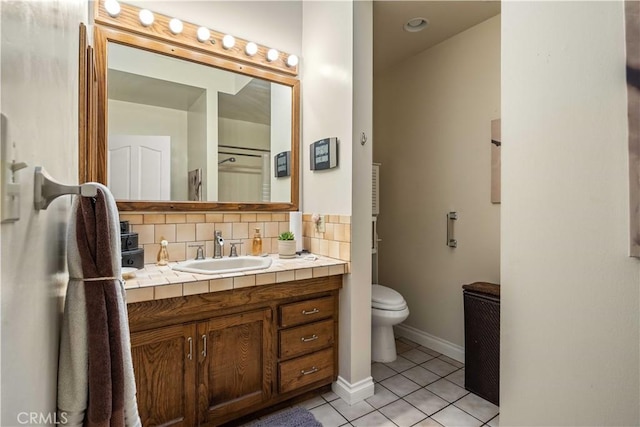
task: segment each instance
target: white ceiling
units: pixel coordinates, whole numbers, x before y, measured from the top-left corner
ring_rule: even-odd
[[[500,2],[480,0],[468,1],[419,1],[377,0],[373,2],[374,38],[374,73],[382,72],[395,64],[434,46],[439,43],[500,13]],[[413,33],[404,31],[403,26],[408,20],[417,17],[426,18],[429,22],[429,26],[424,30]]]

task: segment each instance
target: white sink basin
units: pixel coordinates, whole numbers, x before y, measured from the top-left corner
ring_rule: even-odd
[[[216,259],[193,260],[180,263],[172,266],[173,270],[202,274],[217,274],[238,272],[251,270],[264,269],[270,267],[273,258],[267,257],[239,256],[240,257],[228,257]]]

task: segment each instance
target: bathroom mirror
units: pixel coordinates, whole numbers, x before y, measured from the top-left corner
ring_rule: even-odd
[[[86,179],[106,183],[114,194],[120,210],[151,211],[234,210],[296,210],[298,205],[299,83],[297,79],[247,64],[208,54],[189,47],[106,26],[96,25],[94,41],[96,56],[97,104],[98,115],[95,147],[88,147],[89,159]],[[274,172],[276,155],[289,152],[289,175]],[[95,168],[90,168],[95,157]]]

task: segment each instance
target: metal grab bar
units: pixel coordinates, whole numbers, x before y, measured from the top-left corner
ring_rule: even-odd
[[[455,238],[454,227],[454,223],[458,218],[457,212],[449,212],[446,217],[447,217],[447,238],[446,245],[452,248],[457,248],[457,241]]]

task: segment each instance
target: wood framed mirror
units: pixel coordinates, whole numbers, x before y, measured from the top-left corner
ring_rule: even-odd
[[[287,65],[287,55],[279,52],[277,60],[267,60],[268,48],[256,45],[257,53],[251,56],[244,53],[248,41],[237,40],[232,48],[222,47],[223,34],[210,30],[210,38],[202,42],[197,39],[198,26],[186,22],[180,35],[169,31],[170,17],[156,14],[153,24],[145,27],[138,20],[140,9],[123,3],[117,17],[109,16],[102,1],[96,2],[94,40],[96,64],[97,108],[96,137],[79,150],[88,160],[80,169],[80,180],[101,182],[109,186],[121,211],[293,211],[299,208],[299,155],[300,89],[296,65]]]

